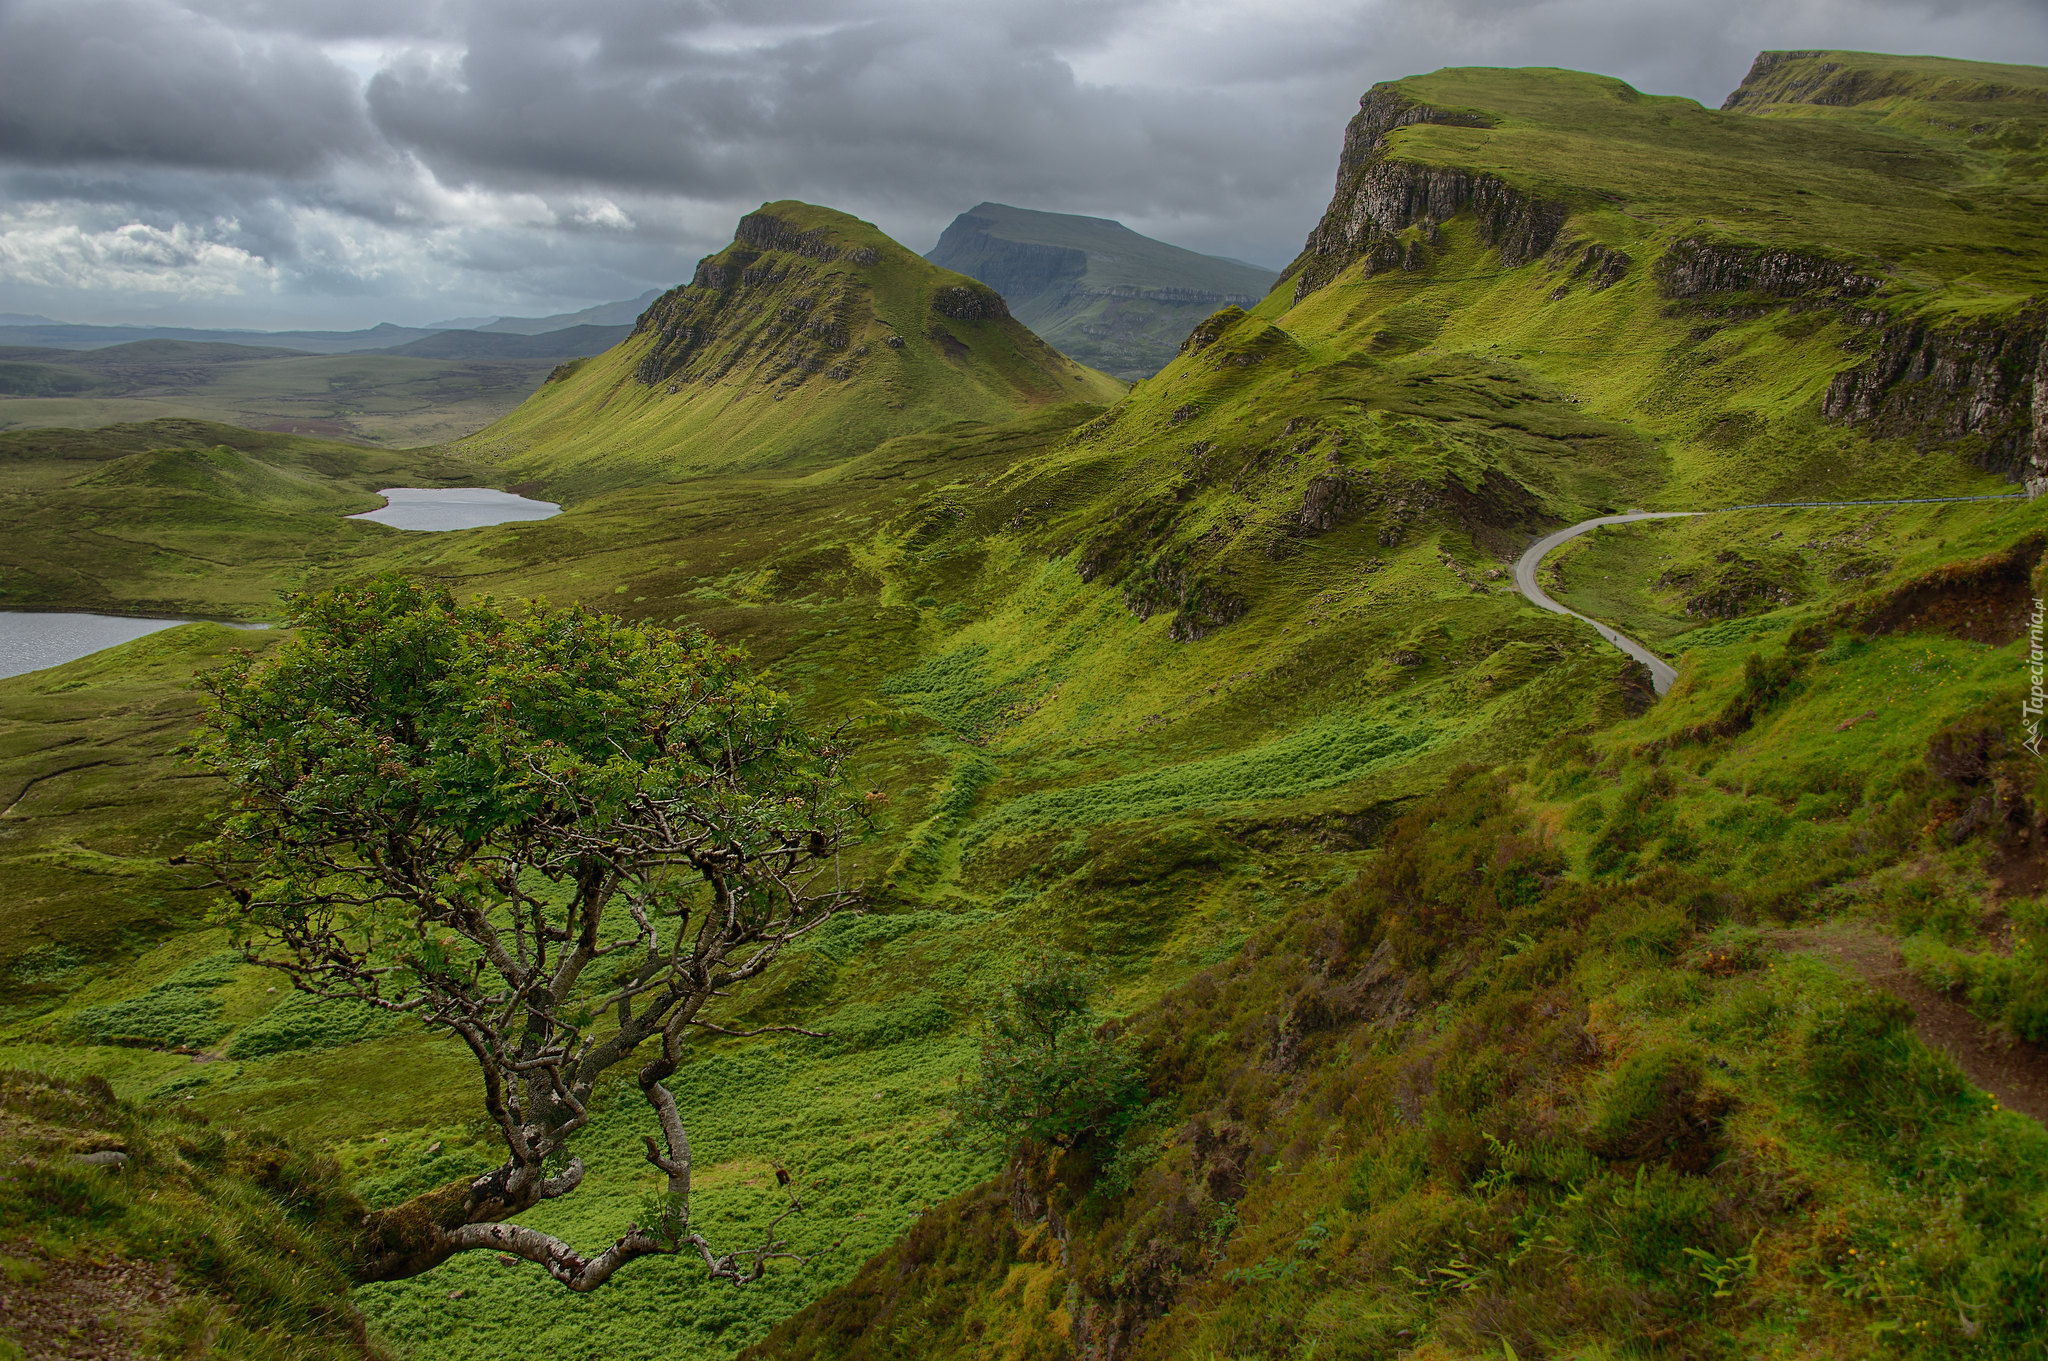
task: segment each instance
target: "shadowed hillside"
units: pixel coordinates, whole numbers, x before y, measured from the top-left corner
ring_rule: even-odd
[[[954,219],[926,259],[985,282],[1002,294],[1018,319],[1070,357],[1130,381],[1147,378],[1168,362],[1189,330],[1213,310],[1227,304],[1249,306],[1261,299],[1274,282],[1273,272],[1238,261],[1203,255],[1148,238],[1114,221],[983,203]]]

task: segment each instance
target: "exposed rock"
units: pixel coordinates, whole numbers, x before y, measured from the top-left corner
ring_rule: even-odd
[[[934,291],[931,306],[934,312],[954,320],[968,322],[1006,319],[1010,314],[1002,296],[987,286],[971,283],[941,287]]]
[[[1713,294],[1737,292],[1784,298],[1823,294],[1844,298],[1860,298],[1876,290],[1883,281],[1845,261],[1788,249],[1754,244],[1687,238],[1674,243],[1657,262],[1654,273],[1661,295],[1673,299],[1691,299]]]
[[[1536,198],[1492,174],[1411,163],[1393,158],[1388,138],[1399,128],[1423,123],[1473,127],[1491,126],[1481,115],[1432,108],[1410,98],[1396,84],[1382,83],[1368,91],[1347,131],[1334,198],[1300,254],[1282,277],[1294,277],[1297,303],[1362,258],[1373,273],[1395,268],[1416,270],[1428,262],[1424,242],[1433,239],[1438,225],[1464,210],[1476,214],[1481,240],[1499,249],[1504,264],[1515,267],[1549,252],[1569,213],[1567,204]],[[1419,236],[1402,239],[1402,232],[1418,227]]]
[[[2048,487],[2048,313],[2034,307],[2009,319],[1938,330],[1912,321],[1890,322],[1873,315],[1861,319],[1880,328],[1876,352],[1863,364],[1836,375],[1821,407],[1827,419],[1868,428],[1873,435],[1916,440],[1921,446],[1959,441],[1976,464],[2026,486],[2034,495]]]
[[[1247,315],[1242,308],[1233,305],[1224,307],[1195,326],[1179,347],[1179,353],[1183,355],[1203,350],[1214,344],[1223,334]]]
[[[1304,493],[1299,519],[1301,533],[1312,534],[1325,532],[1357,518],[1360,508],[1359,499],[1353,479],[1338,475],[1319,475],[1311,479]]]
[[[734,240],[738,243],[760,249],[786,252],[825,262],[839,258],[840,251],[828,243],[826,234],[821,228],[805,232],[799,231],[786,221],[763,212],[757,212],[743,217],[736,228]]]
[[[1624,252],[1596,242],[1587,244],[1567,276],[1572,281],[1585,280],[1594,291],[1603,290],[1620,281],[1633,266],[1633,258]]]
[[[129,1161],[129,1156],[125,1151],[110,1149],[69,1155],[69,1162],[75,1165],[96,1167],[118,1170],[125,1168]]]

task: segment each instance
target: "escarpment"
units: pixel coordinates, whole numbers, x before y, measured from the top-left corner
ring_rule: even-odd
[[[1420,268],[1427,256],[1424,247],[1444,221],[1466,210],[1476,215],[1481,241],[1499,250],[1503,263],[1511,268],[1542,256],[1554,245],[1569,213],[1569,205],[1528,194],[1494,175],[1398,160],[1388,139],[1399,129],[1422,124],[1488,128],[1490,120],[1477,114],[1435,108],[1410,98],[1396,85],[1382,83],[1368,91],[1347,131],[1335,195],[1300,255],[1282,276],[1295,279],[1294,301],[1300,301],[1361,259],[1367,261],[1367,273]],[[1409,228],[1419,228],[1419,237],[1402,238]]]
[[[2035,495],[2048,488],[2048,311],[2037,305],[2009,319],[1944,329],[1913,321],[1890,321],[1874,315],[1863,320],[1877,328],[1876,351],[1863,363],[1834,377],[1823,400],[1823,414],[1831,420],[1864,428],[1878,436],[1911,439],[1923,445],[1953,443],[1982,468],[2023,484]]]
[[[1722,111],[1759,112],[1775,105],[1809,105],[1825,107],[1851,107],[1904,96],[1962,103],[2020,102],[2048,105],[2048,95],[2037,87],[1960,74],[1933,78],[1906,68],[1907,62],[1875,53],[1838,53],[1820,50],[1788,50],[1760,52],[1741,84],[1723,101]]]
[[[1694,299],[1720,293],[1744,293],[1778,299],[1824,295],[1837,298],[1862,298],[1878,290],[1883,280],[1847,262],[1815,253],[1750,243],[1724,242],[1692,237],[1679,240],[1663,252],[1653,271],[1661,295],[1671,299]]]
[[[1088,257],[1082,249],[1057,244],[1010,239],[996,234],[997,218],[973,211],[960,215],[948,226],[928,258],[984,282],[1009,299],[1023,299],[1080,279],[1088,270]]]

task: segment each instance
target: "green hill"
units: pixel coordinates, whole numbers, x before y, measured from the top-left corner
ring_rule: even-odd
[[[564,368],[515,413],[461,445],[545,486],[551,496],[573,499],[604,487],[717,470],[822,466],[845,460],[899,434],[954,421],[999,419],[1058,402],[1114,400],[1120,384],[1068,360],[1012,319],[1001,298],[972,280],[929,265],[866,223],[829,209],[781,201],[742,219],[732,245],[701,262],[691,283],[666,293],[643,313],[631,338],[602,355]]]
[[[1459,1355],[2034,1355],[2048,1147],[1974,1043],[1993,1024],[2039,1039],[2048,787],[2020,744],[2027,609],[2044,592],[2040,501],[1735,511],[1590,535],[1559,556],[1559,599],[1637,629],[1680,673],[1667,698],[1590,630],[1515,596],[1506,566],[1540,531],[1612,510],[2007,493],[2043,470],[2041,227],[2030,86],[1959,63],[1827,54],[1759,64],[1763,83],[1879,66],[1912,87],[1867,103],[1767,103],[1717,112],[1572,71],[1454,70],[1374,87],[1351,128],[1336,197],[1279,289],[1203,320],[1164,369],[1109,408],[1009,379],[1054,371],[1001,320],[950,318],[987,298],[827,211],[778,205],[620,348],[574,367],[475,452],[578,493],[559,518],[452,535],[384,535],[293,580],[389,565],[505,600],[533,594],[713,629],[820,720],[847,723],[879,824],[854,865],[873,906],[722,1004],[721,1022],[802,1025],[832,1038],[705,1039],[677,1080],[707,1224],[756,1216],[776,1159],[817,1187],[792,1232],[807,1260],[733,1293],[676,1260],[651,1261],[567,1306],[528,1270],[476,1254],[354,1298],[395,1353],[481,1361],[515,1351],[781,1357]],[[174,683],[234,640],[198,625],[0,686],[0,857],[11,884],[0,1058],[332,1151],[375,1205],[478,1171],[492,1155],[451,1045],[294,1009],[231,960],[169,852],[211,809],[170,757],[192,702]],[[997,1158],[936,1140],[985,995],[1043,941],[1097,961],[1147,1067],[1144,1114],[1124,1144]],[[536,1227],[595,1244],[652,1186],[629,1102],[594,1107],[584,1187],[531,1213]],[[185,455],[118,464],[138,484],[278,499],[293,489],[231,458]],[[227,443],[130,435],[102,450],[51,442],[24,473],[55,484],[157,449]],[[1957,133],[1926,119],[1971,79],[1996,86]],[[885,333],[904,368],[829,369]],[[1911,1012],[1971,1064],[1965,1072],[1915,1038]]]
[[[1221,305],[1253,305],[1273,285],[1273,272],[1238,261],[1200,254],[1146,237],[1110,220],[983,203],[954,219],[926,259],[985,282],[1004,296],[1016,316],[1046,340],[1079,361],[1134,382],[1163,368],[1192,326]]]

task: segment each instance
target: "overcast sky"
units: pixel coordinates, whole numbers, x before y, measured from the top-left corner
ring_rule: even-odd
[[[1845,47],[2048,64],[2047,0],[665,0],[0,0],[0,310],[79,320],[286,328],[568,310],[686,279],[696,258],[728,241],[736,217],[767,199],[800,198],[856,212],[921,252],[955,214],[982,200],[1112,217],[1169,241],[1278,267],[1291,258],[1329,196],[1343,125],[1373,81],[1457,64],[1569,66],[1617,75],[1646,90],[1719,103],[1761,48]]]

